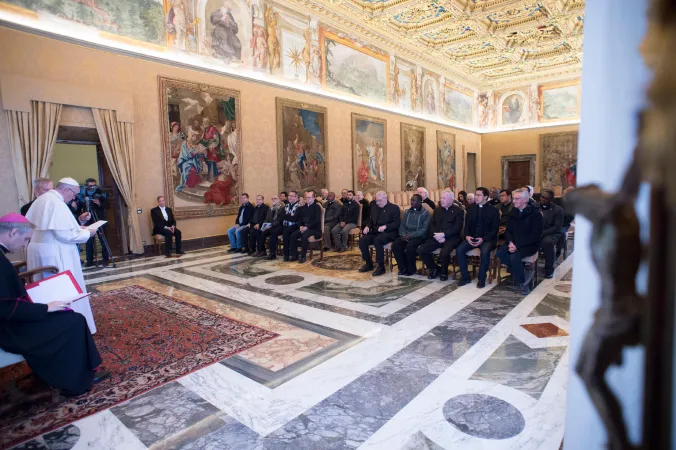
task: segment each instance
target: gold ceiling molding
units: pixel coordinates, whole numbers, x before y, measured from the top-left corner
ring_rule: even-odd
[[[443,76],[472,87],[479,91],[499,88],[506,85],[546,82],[564,77],[580,76],[581,70],[585,0],[290,0],[299,10],[317,16],[322,20],[374,46],[380,46],[391,55],[414,61],[419,65],[437,71]]]

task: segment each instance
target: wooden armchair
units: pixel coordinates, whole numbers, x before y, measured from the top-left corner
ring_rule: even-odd
[[[51,274],[56,274],[60,271],[57,267],[53,266],[47,266],[39,267],[34,269],[21,271],[21,269],[27,267],[27,261],[14,262],[13,265],[18,274],[19,278],[23,280],[25,284],[30,284],[34,282],[34,276],[41,273],[48,272]]]

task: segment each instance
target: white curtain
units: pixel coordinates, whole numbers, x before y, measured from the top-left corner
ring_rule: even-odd
[[[135,202],[136,198],[134,176],[135,148],[134,143],[134,130],[133,123],[121,122],[117,120],[116,111],[92,108],[94,119],[105,157],[120,192],[128,207],[129,214],[127,215],[128,241],[129,249],[136,254],[140,254],[144,251],[140,227],[136,211]]]
[[[33,180],[42,177],[47,177],[51,163],[63,105],[39,101],[31,101],[31,112],[11,111],[5,111],[9,126],[10,144],[14,171],[19,197],[21,204],[29,203],[33,198]]]

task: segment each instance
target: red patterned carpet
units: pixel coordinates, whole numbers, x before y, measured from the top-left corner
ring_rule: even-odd
[[[103,366],[113,374],[110,378],[94,386],[92,391],[82,396],[68,399],[55,393],[31,375],[19,381],[18,392],[25,402],[19,406],[10,407],[10,393],[6,387],[0,389],[0,448],[7,448],[118,404],[189,373],[277,337],[275,333],[224,317],[137,286],[131,286],[109,292],[92,294],[91,301],[98,329],[95,340],[104,362]]]

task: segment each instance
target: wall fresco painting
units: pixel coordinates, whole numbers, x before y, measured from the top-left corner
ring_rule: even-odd
[[[540,100],[540,120],[544,122],[550,121],[569,120],[579,119],[580,101],[580,86],[577,82],[576,84],[566,84],[543,86],[539,86]]]
[[[501,111],[502,125],[516,125],[525,122],[526,111],[523,110],[527,107],[527,105],[523,96],[515,93],[514,94],[510,94],[502,100]]]
[[[444,105],[445,117],[449,120],[465,124],[472,124],[473,120],[473,100],[472,96],[457,90],[449,86],[445,86],[444,93]]]
[[[386,191],[387,157],[387,138],[386,133],[387,121],[383,119],[352,113],[352,135],[354,182],[355,188],[364,192],[376,192],[381,190]]]

